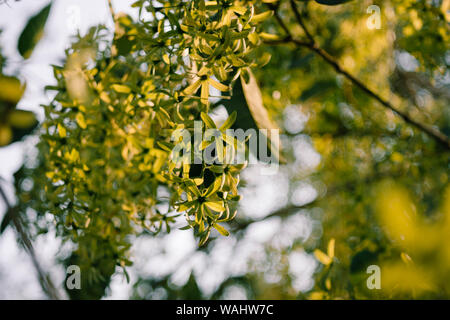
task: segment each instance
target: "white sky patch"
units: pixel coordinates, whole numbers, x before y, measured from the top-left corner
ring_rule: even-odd
[[[317,168],[321,161],[321,155],[316,151],[312,145],[310,137],[303,135],[299,135],[294,138],[292,142],[292,146],[294,151],[294,154],[296,158],[295,165],[299,167],[300,170],[308,171],[312,171]]]
[[[248,299],[246,289],[239,285],[234,285],[227,287],[225,290],[222,298],[225,300],[246,300]]]
[[[290,254],[289,259],[289,272],[293,280],[293,285],[294,289],[300,292],[304,292],[310,290],[314,285],[313,275],[317,267],[317,262],[312,255],[308,254],[303,251],[295,251]]]
[[[308,214],[308,210],[299,210],[298,213],[294,214],[283,221],[282,226],[279,230],[278,234],[274,240],[274,246],[280,249],[292,246],[295,240],[306,241],[310,236],[312,232],[313,226],[313,221]]]
[[[285,108],[283,112],[284,120],[284,127],[289,133],[294,134],[298,134],[304,129],[305,125],[309,119],[309,115],[301,111],[300,106],[296,105],[290,105]]]
[[[414,72],[415,71],[419,68],[420,64],[416,58],[407,52],[403,51],[404,52],[396,52],[396,58],[397,62],[403,70],[410,72]]]
[[[293,205],[298,206],[302,206],[312,202],[313,201],[317,198],[318,194],[318,193],[314,187],[310,184],[306,182],[299,182],[294,188],[293,193],[292,191],[291,201]]]
[[[277,234],[281,224],[281,219],[276,217],[269,219],[260,222],[256,222],[252,224],[247,228],[246,233],[246,240],[253,241],[258,243],[262,243],[267,242],[273,238]]]
[[[46,297],[41,288],[37,279],[36,273],[33,267],[32,268],[30,258],[24,250],[18,246],[16,239],[16,235],[12,228],[8,228],[2,235],[0,239],[0,288],[0,299],[45,299]]]

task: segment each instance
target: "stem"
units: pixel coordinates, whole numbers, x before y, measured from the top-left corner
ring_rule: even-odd
[[[43,270],[40,265],[38,261],[31,241],[23,228],[22,222],[15,212],[8,199],[3,189],[0,184],[0,195],[4,202],[7,207],[7,211],[11,215],[11,219],[18,234],[30,256],[33,264],[38,274],[40,282],[43,287],[44,291],[48,295],[50,299],[57,300],[60,298],[57,291],[50,278]]]
[[[113,22],[115,22],[115,14],[112,4],[112,0],[107,0],[109,9]]]
[[[292,43],[300,47],[305,47],[312,51],[323,59],[334,68],[336,72],[344,76],[368,95],[380,103],[381,105],[397,114],[407,123],[426,133],[446,148],[450,150],[450,138],[434,127],[424,124],[414,119],[406,112],[394,106],[374,91],[370,89],[367,85],[344,69],[335,58],[319,46],[306,26],[302,17],[294,1],[290,0],[291,7],[293,11],[297,21],[305,33],[308,40],[307,42],[295,39],[293,37],[289,30],[277,11],[275,11],[275,17],[282,29],[286,32],[287,36],[283,39],[275,41],[266,42],[271,45]]]
[[[290,0],[290,4],[292,9],[293,9],[296,19],[304,31],[307,37],[311,43],[315,43],[315,41],[312,35],[307,28],[299,11],[294,1],[295,0]]]

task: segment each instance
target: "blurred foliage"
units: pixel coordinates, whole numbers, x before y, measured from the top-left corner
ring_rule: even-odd
[[[24,136],[32,132],[38,123],[33,113],[29,111],[21,110],[16,109],[16,106],[23,94],[24,88],[17,77],[6,76],[0,73],[0,86],[2,90],[0,93],[0,112],[1,116],[0,125],[0,147],[6,146],[21,139]]]
[[[21,139],[32,132],[36,127],[38,123],[33,113],[29,111],[21,110],[16,109],[17,104],[21,99],[25,90],[25,86],[21,83],[19,79],[13,76],[8,76],[3,74],[3,68],[6,63],[6,59],[0,51],[0,141],[0,147],[6,146]],[[51,8],[51,3],[37,15],[31,18],[25,27],[18,41],[18,48],[24,59],[28,59],[34,48],[42,36],[43,30]]]
[[[52,3],[50,3],[34,16],[30,18],[26,26],[22,32],[19,38],[18,45],[18,50],[22,57],[26,59],[30,57],[32,52],[36,45],[42,37],[44,30],[45,25],[49,15]]]
[[[11,144],[20,140],[34,131],[38,125],[38,121],[33,112],[24,110],[16,109],[17,105],[22,98],[26,87],[17,77],[3,74],[3,70],[8,60],[2,55],[1,46],[0,48],[0,139],[0,148]],[[31,40],[27,38],[26,34],[29,34],[35,31],[36,24],[36,19],[39,20],[39,28],[43,29],[47,20],[51,4],[49,4],[38,16],[31,18],[23,31],[21,37],[18,41],[18,48],[24,47],[24,41],[28,46]],[[4,231],[11,221],[12,208],[10,208],[8,213],[4,217],[1,223],[0,234]],[[42,35],[38,37],[33,35],[33,44],[27,48],[27,55],[23,55],[24,60],[28,58]],[[2,30],[0,31],[1,36]]]
[[[116,14],[114,35],[102,26],[95,27],[75,41],[67,51],[64,65],[53,67],[57,84],[46,88],[56,92],[54,100],[44,108],[46,116],[41,128],[38,159],[27,164],[15,175],[20,211],[34,236],[49,231],[49,220],[54,222],[58,235],[76,248],[62,263],[81,265],[84,290],[67,293],[75,299],[96,299],[102,297],[118,265],[125,272],[134,259],[130,252],[133,239],[170,231],[179,214],[185,213],[187,224],[204,247],[197,250],[210,255],[220,236],[212,234],[213,241],[207,241],[213,229],[234,239],[236,248],[245,244],[245,231],[253,222],[242,212],[233,220],[239,197],[239,175],[245,166],[220,165],[221,155],[217,154],[219,164],[189,165],[174,160],[172,134],[182,128],[193,129],[193,120],[202,120],[204,129],[219,127],[223,135],[215,140],[217,145],[237,145],[240,141],[231,141],[223,131],[227,128],[270,128],[278,126],[284,129],[283,150],[291,191],[299,182],[316,186],[318,197],[304,205],[324,233],[304,240],[297,235],[286,245],[278,245],[276,236],[265,242],[263,257],[251,262],[243,275],[231,275],[207,294],[200,289],[199,274],[192,273],[184,285],[174,285],[172,273],[157,278],[142,274],[134,285],[132,299],[180,299],[226,298],[231,289],[240,287],[248,299],[340,299],[449,298],[450,248],[447,241],[450,221],[449,150],[372,99],[307,46],[296,45],[285,38],[287,30],[298,39],[309,40],[292,7],[297,6],[307,28],[317,44],[335,58],[338,64],[377,93],[421,123],[431,125],[450,136],[449,59],[449,1],[268,1],[166,1],[162,4],[141,0],[132,6],[152,17],[135,19],[123,14]],[[303,290],[297,290],[289,262],[295,253],[304,254],[318,262],[313,285]],[[298,147],[297,141],[306,141],[322,156],[317,167],[302,166],[298,159],[304,151]],[[382,29],[368,29],[366,8],[373,4],[381,6]],[[381,290],[368,290],[366,283],[369,265],[381,266]],[[300,214],[298,206],[288,202],[287,207],[270,215],[289,223],[289,219]],[[21,95],[20,83],[9,80],[17,90],[0,91],[0,98],[15,106]],[[229,118],[221,127],[207,115],[221,104],[229,111]],[[288,125],[287,108],[308,119],[300,129],[293,130]],[[276,274],[278,281],[267,281],[268,271]],[[210,96],[210,86],[221,92],[219,97]],[[203,148],[188,142],[190,149]],[[218,222],[226,222],[227,229]]]

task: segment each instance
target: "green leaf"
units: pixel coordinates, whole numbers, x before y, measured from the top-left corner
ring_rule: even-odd
[[[136,39],[131,39],[131,38],[127,36],[123,36],[119,38],[114,40],[114,43],[117,49],[118,54],[124,56],[130,53],[133,47],[136,43],[137,42]]]
[[[271,121],[268,113],[263,104],[262,94],[260,89],[254,76],[250,70],[249,73],[249,81],[247,84],[241,77],[241,83],[244,95],[249,109],[252,116],[258,128],[263,129],[277,129],[277,126]]]
[[[23,129],[25,130],[34,129],[38,122],[33,112],[24,110],[14,110],[10,113],[9,118],[9,123],[13,129]]]
[[[130,283],[130,277],[126,269],[127,268],[123,268],[123,272],[125,276],[127,283]]]
[[[264,12],[253,16],[251,20],[254,23],[259,23],[273,16],[274,12],[272,11],[266,11]]]
[[[214,122],[210,116],[204,112],[201,112],[201,118],[204,122],[207,127],[210,128],[216,128],[216,126]]]
[[[13,110],[9,116],[9,124],[12,130],[12,143],[21,140],[25,136],[31,134],[36,127],[38,126],[38,122],[33,112],[29,111],[21,110]]]
[[[209,237],[210,233],[210,230],[206,230],[208,231],[205,231],[202,235],[200,239],[199,244],[200,247],[204,245],[207,241]]]
[[[229,87],[211,78],[208,80],[211,85],[215,88],[220,91],[228,91],[229,89]]]
[[[20,100],[24,92],[24,88],[21,84],[18,78],[0,75],[0,109],[4,103],[10,107],[14,107]]]
[[[214,224],[214,228],[222,235],[225,236],[229,236],[229,233],[225,228],[218,224]]]
[[[219,212],[219,213],[225,211],[225,207],[223,206],[222,201],[208,201],[204,203],[207,207],[214,211]]]
[[[5,119],[4,123],[0,124],[0,147],[8,145],[21,139],[25,136],[31,133],[38,126],[38,122],[33,112],[22,110],[7,110],[0,116]]]
[[[186,211],[193,207],[195,205],[195,201],[187,201],[183,203],[176,204],[177,207],[178,205],[178,211],[181,212]]]
[[[34,16],[30,18],[26,26],[22,32],[19,38],[18,45],[18,50],[24,59],[28,59],[31,55],[33,50],[39,41],[42,37],[45,25],[50,12],[51,7],[52,3],[43,8],[39,13]]]
[[[156,142],[158,146],[162,149],[166,151],[171,152],[172,150],[175,146],[173,144],[163,141],[158,141]]]
[[[77,124],[81,127],[79,128],[86,129],[87,125],[86,121],[82,113],[78,113],[76,116],[76,120]]]
[[[184,91],[183,91],[185,95],[191,95],[195,93],[200,87],[202,83],[202,81],[201,80],[197,80],[191,84],[186,88],[185,87]]]
[[[196,184],[193,180],[187,179],[185,181],[186,188],[193,194],[198,197],[202,195],[201,194]]]
[[[203,196],[208,197],[216,193],[222,186],[222,179],[220,178],[216,178],[213,184],[210,185]]]
[[[110,87],[115,91],[119,93],[130,93],[131,91],[131,90],[128,86],[119,84],[114,84]]]
[[[12,136],[13,136],[11,128],[7,125],[0,125],[0,147],[2,147],[8,145],[12,142]]]
[[[318,261],[325,265],[330,265],[332,262],[332,258],[327,255],[320,250],[318,249],[317,248],[314,252],[314,255]]]

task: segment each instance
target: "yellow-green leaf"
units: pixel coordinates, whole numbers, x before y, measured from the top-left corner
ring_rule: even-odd
[[[37,120],[33,112],[28,111],[24,110],[14,110],[10,113],[9,118],[9,123],[13,128],[22,129],[27,129],[32,127],[36,125],[37,124]]]
[[[131,91],[131,90],[128,86],[119,84],[113,84],[111,87],[113,90],[119,93],[130,93]]]
[[[201,112],[201,118],[204,122],[207,127],[210,128],[216,128],[216,126],[214,122],[210,116],[206,113],[205,112]]]
[[[332,259],[334,257],[335,253],[335,239],[333,238],[331,239],[330,240],[328,244],[327,252],[328,256]]]
[[[86,129],[87,125],[84,117],[82,113],[78,113],[76,116],[76,118],[77,124],[81,127],[79,128]]]
[[[215,80],[211,78],[208,80],[211,85],[218,90],[223,92],[224,91],[228,91],[229,89],[229,87],[223,84],[222,84]]]
[[[322,264],[327,265],[331,264],[332,260],[331,258],[320,250],[318,249],[317,248],[314,252],[314,256],[318,259],[317,260],[321,262]]]
[[[67,132],[65,127],[60,124],[57,125],[59,135],[61,138],[65,138],[67,136]]]
[[[223,206],[222,201],[209,201],[205,202],[205,205],[212,210],[220,213],[224,211],[225,211],[225,207]]]

